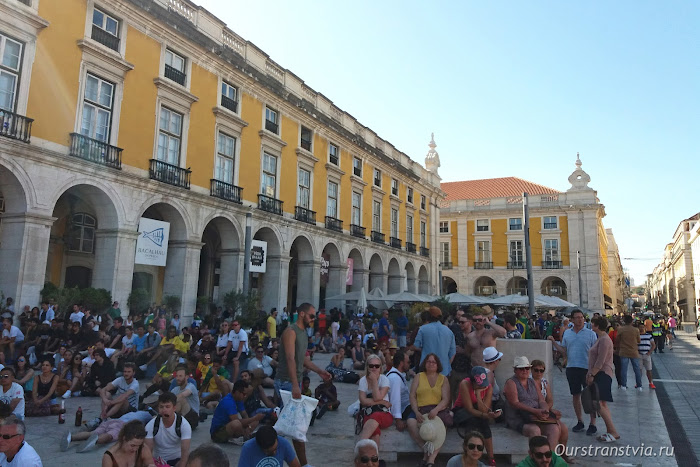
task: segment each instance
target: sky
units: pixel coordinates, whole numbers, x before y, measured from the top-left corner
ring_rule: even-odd
[[[435,132],[442,181],[450,181],[515,176],[562,191],[569,189],[568,177],[574,169],[577,151],[605,210],[604,226],[613,229],[624,267],[640,286],[659,261],[679,222],[700,211],[700,113],[700,1],[593,0],[584,2],[540,1],[472,1],[356,0],[352,2],[297,0],[234,1],[198,0],[200,4],[225,22],[237,34],[259,47],[274,60],[417,162],[424,164],[431,132]]]

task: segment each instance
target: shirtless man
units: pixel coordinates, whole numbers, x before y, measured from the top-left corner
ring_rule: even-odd
[[[506,336],[506,329],[492,322],[488,322],[483,314],[475,314],[472,319],[473,321],[473,331],[467,336],[468,344],[471,350],[471,356],[472,366],[484,366],[483,357],[483,350],[487,347],[496,347],[496,338]],[[488,324],[488,328],[484,327]]]

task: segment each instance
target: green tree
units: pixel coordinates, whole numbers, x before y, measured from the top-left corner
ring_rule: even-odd
[[[105,289],[85,288],[80,291],[82,304],[97,314],[101,313],[107,309],[112,303],[112,297],[110,292]]]
[[[127,304],[131,313],[145,313],[149,306],[151,297],[149,292],[143,288],[138,288],[131,291],[127,300]]]
[[[232,290],[223,296],[223,303],[227,308],[231,308],[242,326],[251,326],[255,325],[258,319],[258,298],[257,294],[251,293],[247,295],[240,290]]]

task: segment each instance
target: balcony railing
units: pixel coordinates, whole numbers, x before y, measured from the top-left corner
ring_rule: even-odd
[[[556,222],[554,223],[544,223],[544,229],[555,229],[557,228],[557,224]]]
[[[186,78],[186,74],[166,64],[164,73],[165,77],[185,87]]]
[[[429,257],[429,249],[426,247],[420,247],[420,255],[425,257]]]
[[[474,262],[474,269],[493,269],[493,262]]]
[[[381,179],[379,179],[375,178],[374,181],[374,186],[376,186],[380,188],[381,188]]]
[[[30,142],[32,124],[34,120],[30,118],[5,110],[0,110],[0,136],[19,140],[28,143]]]
[[[378,243],[385,244],[385,236],[384,234],[377,231],[371,231],[371,238],[372,242]]]
[[[218,198],[233,202],[238,204],[242,204],[241,196],[242,188],[216,179],[211,179],[211,188],[210,195]]]
[[[190,168],[186,169],[154,159],[150,159],[149,177],[152,179],[175,186],[187,189],[190,189],[190,182],[191,172]]]
[[[295,219],[300,221],[314,225],[316,224],[316,212],[300,206],[295,206]]]
[[[70,155],[89,161],[117,169],[121,169],[121,158],[122,148],[115,147],[101,141],[87,137],[81,134],[75,133],[70,134],[71,140]]]
[[[542,264],[542,268],[545,269],[562,269],[562,261],[545,260]]]
[[[406,242],[406,251],[412,253],[416,253],[416,243]]]
[[[443,270],[449,270],[453,269],[453,263],[451,262],[444,262],[440,263],[440,265]]]
[[[343,231],[343,226],[342,228],[343,221],[339,219],[329,216],[325,216],[325,227],[330,230],[341,232]]]
[[[402,247],[402,240],[396,237],[390,237],[390,246],[394,248],[401,249]]]
[[[279,128],[278,124],[269,120],[265,120],[265,129],[275,134],[278,134],[278,130]]]
[[[353,236],[360,238],[366,239],[366,228],[359,225],[354,224],[350,224],[350,234]]]
[[[258,209],[275,214],[282,216],[283,214],[283,201],[264,195],[258,193]]]
[[[521,261],[509,261],[507,264],[507,268],[510,269],[523,269],[527,266],[526,265],[524,261],[520,260]]]
[[[362,169],[359,167],[353,167],[353,174],[356,176],[361,178],[362,176]]]
[[[224,95],[221,95],[221,106],[235,113],[237,113],[237,108],[238,102]]]
[[[116,36],[95,25],[92,25],[92,29],[91,38],[96,41],[115,51],[119,51],[120,38]]]
[[[309,151],[311,151],[311,141],[309,140],[301,139],[301,147],[306,150]]]

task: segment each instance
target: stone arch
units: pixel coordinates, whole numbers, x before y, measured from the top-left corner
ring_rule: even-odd
[[[566,282],[562,278],[555,276],[549,276],[544,279],[541,284],[541,293],[544,295],[556,296],[563,299],[567,299],[568,288]]]
[[[497,290],[496,283],[491,277],[487,276],[480,276],[474,283],[474,294],[480,296],[487,296],[497,294]]]
[[[3,165],[5,161],[0,161],[0,196],[3,201],[4,213],[26,213],[31,203],[29,197],[31,190],[31,185],[28,180],[24,183],[15,171],[14,166],[12,169],[8,166]]]
[[[241,245],[241,235],[237,226],[228,216],[208,216],[210,217],[203,230],[201,240],[203,244],[200,255],[198,296],[205,296],[210,298],[215,302],[219,301],[224,294],[241,289],[243,252]]]
[[[401,269],[398,262],[396,258],[391,258],[389,262],[388,269],[388,292],[389,294],[402,292],[404,287],[403,281],[403,277],[401,274]]]
[[[419,269],[418,279],[419,281],[419,285],[418,294],[430,294],[430,286],[429,277],[427,269],[425,265],[421,265]]]
[[[56,189],[50,197],[50,205],[55,210],[61,199],[68,195],[79,196],[77,197],[88,199],[99,213],[100,228],[105,229],[117,229],[127,223],[125,208],[121,200],[121,195],[109,184],[103,182],[99,179],[95,178],[72,179]]]
[[[312,241],[305,234],[299,234],[294,239],[290,247],[290,259],[288,273],[288,295],[287,300],[288,306],[295,307],[303,303],[308,302],[316,305],[315,294],[317,287],[313,284],[318,284],[320,272],[316,267],[320,262],[316,255]]]
[[[415,268],[412,262],[408,261],[405,266],[405,270],[407,287],[407,291],[413,293],[417,293],[417,285],[415,272]]]
[[[282,254],[282,241],[278,231],[275,227],[263,223],[257,230],[253,236],[253,239],[263,241],[267,243],[266,269],[264,273],[251,273],[251,278],[250,282],[252,290],[257,292],[260,300],[260,305],[262,309],[269,311],[274,307],[278,307],[282,306],[286,303],[288,282],[287,281],[288,273],[289,257]]]
[[[141,215],[135,220],[137,226],[141,217],[151,218],[155,220],[161,220],[170,224],[169,233],[169,241],[184,241],[190,238],[193,231],[189,216],[185,208],[174,200],[169,199],[164,201],[155,200],[142,206]]]
[[[456,281],[449,276],[442,275],[442,294],[444,295],[452,293],[456,293],[458,290],[457,286]]]
[[[367,277],[367,271],[364,265],[364,259],[361,251],[356,248],[352,248],[347,257],[352,260],[352,272],[348,272],[352,274],[352,283],[349,287],[350,291],[360,290],[362,287],[366,287],[366,292],[368,292],[365,282],[365,278]]]
[[[527,295],[527,291],[528,285],[527,279],[519,276],[512,276],[508,281],[506,285],[506,294],[509,295],[514,294]]]
[[[384,271],[383,263],[381,258],[379,254],[374,253],[370,259],[369,266],[369,289],[372,290],[379,287],[382,291],[386,292],[386,287],[385,282],[386,274]]]
[[[347,263],[343,260],[338,246],[330,240],[324,247],[322,251],[322,261],[321,268],[328,268],[327,274],[320,274],[319,308],[325,308],[325,297],[338,295],[344,292],[347,279]],[[326,262],[329,264],[324,264]]]
[[[267,254],[275,256],[281,255],[283,248],[282,236],[276,227],[268,224],[261,224],[258,228],[253,236],[253,239],[267,242]]]

